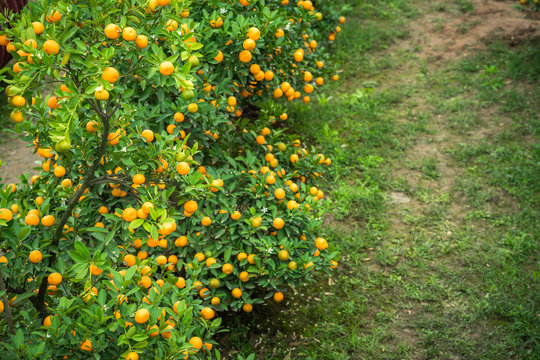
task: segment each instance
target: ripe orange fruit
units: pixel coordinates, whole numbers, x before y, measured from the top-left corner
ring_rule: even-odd
[[[23,107],[26,103],[26,101],[23,96],[17,95],[13,97],[11,101],[11,104],[16,107]]]
[[[246,313],[252,312],[253,308],[253,306],[251,304],[247,303],[245,304],[244,304],[242,308],[244,312],[248,312]]]
[[[137,174],[133,176],[132,181],[135,184],[143,184],[145,181],[145,176],[142,174]]]
[[[249,38],[245,40],[244,39],[243,46],[244,49],[249,51],[255,49],[256,45],[255,41],[250,38]]]
[[[206,216],[204,217],[203,217],[201,222],[203,226],[205,226],[206,227],[211,225],[212,221],[212,219],[210,217]]]
[[[242,296],[242,290],[238,288],[236,288],[232,290],[232,293],[231,291],[233,297],[238,299],[239,298]]]
[[[148,310],[144,308],[138,310],[137,311],[134,318],[135,320],[138,324],[142,324],[148,321],[150,315]]]
[[[34,250],[30,252],[29,257],[30,262],[34,263],[35,264],[41,262],[43,258],[42,253],[38,250]]]
[[[87,339],[81,344],[80,349],[84,351],[91,352],[93,349],[91,341],[88,339]]]
[[[179,236],[175,241],[175,246],[180,247],[185,247],[187,244],[188,240],[186,236]]]
[[[108,90],[104,89],[100,89],[102,90],[96,90],[94,94],[95,99],[100,101],[104,101],[108,100],[110,95]]]
[[[150,277],[146,276],[142,276],[140,281],[139,284],[145,288],[147,289],[151,287],[152,283]]]
[[[149,42],[148,38],[144,35],[138,35],[135,40],[135,42],[136,46],[140,49],[143,49],[147,47]]]
[[[281,188],[279,188],[274,191],[274,193],[275,197],[279,200],[284,199],[285,197],[285,191]]]
[[[250,73],[254,75],[260,72],[261,72],[261,68],[260,67],[258,64],[252,64],[250,67]]]
[[[248,272],[246,271],[242,271],[239,275],[239,279],[243,282],[245,282],[249,281],[250,277]]]
[[[219,305],[221,303],[221,299],[218,297],[213,297],[211,300],[211,304],[215,306]]]
[[[122,32],[122,36],[125,41],[133,41],[137,38],[137,34],[135,30],[131,27],[125,27]]]
[[[24,120],[24,116],[22,112],[14,110],[10,113],[10,117],[13,122],[18,123],[22,122]]]
[[[190,113],[194,113],[198,111],[198,105],[195,103],[190,103],[188,106],[188,110]]]
[[[36,49],[38,45],[37,46],[37,42],[33,39],[29,39],[25,41],[24,44],[31,47],[31,48]]]
[[[118,80],[119,76],[119,72],[113,67],[106,67],[102,74],[102,79],[107,81],[112,84],[116,82]]]
[[[123,211],[122,216],[123,220],[130,222],[136,219],[137,219],[137,210],[131,207],[127,208]]]
[[[173,117],[176,122],[183,122],[184,120],[184,115],[182,113],[178,112],[176,112]]]
[[[159,327],[156,325],[154,325],[148,329],[150,338],[151,337],[157,337],[155,336],[159,335]],[[155,331],[150,331],[153,330]]]
[[[154,139],[154,133],[152,130],[146,129],[141,132],[141,136],[145,139],[147,143],[152,142]]]
[[[41,22],[37,21],[36,22],[32,22],[33,29],[36,35],[38,35],[42,34],[44,30],[44,26]]]
[[[99,125],[96,121],[92,120],[86,123],[86,129],[87,131],[92,133],[96,131],[97,131]]]
[[[215,317],[215,310],[209,307],[206,307],[201,310],[201,314],[205,320],[209,320]]]
[[[103,272],[103,270],[102,270],[93,264],[91,264],[89,268],[90,271],[92,275],[97,276],[101,275]]]
[[[125,359],[128,360],[139,360],[139,354],[135,352],[129,352],[128,355],[126,355]]]
[[[192,213],[196,212],[198,208],[198,204],[194,200],[190,200],[184,204],[184,208],[186,212],[191,213]]]
[[[190,165],[186,162],[179,162],[176,167],[176,171],[181,175],[187,175],[190,171]],[[195,211],[188,211],[187,209],[185,210],[191,213],[192,213],[196,211],[196,208]],[[196,203],[195,204],[196,206]]]
[[[167,264],[167,257],[163,255],[161,255],[156,257],[156,262],[158,265],[163,266]]]
[[[278,252],[278,258],[282,261],[287,261],[289,258],[289,252],[287,250],[283,249]]]
[[[231,215],[231,219],[235,220],[239,220],[241,217],[241,213],[238,211],[234,211]]]
[[[318,250],[324,250],[328,248],[328,242],[323,238],[316,238],[315,243]]]
[[[136,261],[136,260],[135,256],[131,254],[128,254],[124,256],[123,260],[128,267],[135,265]]]
[[[252,57],[252,55],[250,51],[246,50],[242,50],[239,54],[239,60],[243,63],[247,63],[251,61]]]
[[[48,328],[52,325],[51,321],[51,317],[50,315],[46,317],[43,321],[43,325]]]
[[[54,40],[48,40],[44,42],[43,46],[43,50],[49,55],[53,54],[54,55],[58,54],[59,52],[59,44]]]
[[[186,283],[184,278],[182,277],[178,277],[177,282],[175,284],[176,287],[180,289],[184,288]]]
[[[12,220],[13,218],[13,212],[10,210],[5,208],[1,208],[3,209],[0,209],[0,219],[5,220],[8,222]]]
[[[62,281],[62,276],[60,273],[54,272],[55,273],[51,273],[48,277],[48,283],[51,285],[58,286]]]
[[[278,302],[278,303],[282,301],[284,298],[284,297],[283,293],[279,292],[275,292],[277,293],[274,293],[273,297],[274,301]]]
[[[280,228],[281,230],[284,226],[284,224],[285,224],[283,219],[278,217],[273,220],[273,227],[279,230]]]
[[[255,228],[259,227],[261,225],[262,219],[261,217],[254,217],[251,221],[252,226]]]
[[[189,342],[192,346],[199,350],[202,348],[202,339],[199,337],[195,337],[197,336],[190,338]]]
[[[121,30],[118,25],[114,24],[110,23],[112,24],[108,24],[104,29],[104,32],[106,37],[112,40],[118,39],[120,35],[121,31]]]
[[[260,37],[260,33],[259,29],[255,27],[252,27],[248,29],[248,33],[247,34],[248,38],[253,39],[251,40],[257,41]]]
[[[218,63],[222,62],[224,57],[222,52],[218,50],[218,54],[214,57],[214,61],[215,59]]]
[[[40,222],[39,216],[38,216],[34,214],[29,214],[25,216],[25,224],[31,226],[37,226]]]
[[[169,61],[163,61],[159,66],[159,70],[162,75],[167,76],[171,75],[174,71],[174,65]]]
[[[61,20],[62,16],[60,12],[56,10],[53,10],[47,15],[46,20],[47,22],[52,23],[57,22]]]
[[[269,70],[264,73],[264,78],[266,81],[270,81],[273,80],[274,76],[274,73],[271,71]]]
[[[234,268],[233,267],[231,264],[227,263],[225,263],[222,267],[222,272],[226,274],[230,274],[232,273]]]
[[[255,260],[256,256],[255,254],[250,254],[247,258],[249,264],[255,264]]]
[[[57,166],[54,170],[54,175],[58,178],[63,177],[65,175],[66,171],[64,167],[62,166]]]
[[[50,215],[45,215],[41,220],[41,224],[46,227],[54,226],[55,220],[54,216]]]

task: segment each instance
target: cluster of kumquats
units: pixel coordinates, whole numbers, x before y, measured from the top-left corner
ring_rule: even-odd
[[[32,1],[20,14],[0,16],[0,42],[16,59],[4,76],[15,128],[43,160],[39,174],[0,188],[0,349],[8,358],[121,359],[188,359],[220,358],[212,335],[221,328],[220,312],[249,311],[286,299],[288,289],[310,280],[317,271],[329,272],[337,266],[337,252],[323,236],[321,217],[328,205],[316,181],[332,162],[289,131],[283,103],[296,100],[309,103],[311,94],[328,81],[336,80],[327,49],[345,22],[330,2],[241,0],[237,2],[160,0]]]

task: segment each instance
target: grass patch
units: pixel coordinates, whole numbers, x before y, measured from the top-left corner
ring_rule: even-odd
[[[408,26],[422,11],[448,13],[473,11],[472,1],[426,3],[420,2],[366,0],[355,4],[336,46],[338,57],[346,69],[342,75],[344,86],[330,89],[309,106],[300,105],[289,108],[291,126],[319,145],[316,150],[329,155],[334,164],[324,186],[333,201],[333,212],[324,220],[329,237],[343,251],[339,269],[328,279],[324,277],[288,294],[284,306],[267,305],[253,318],[237,318],[237,330],[227,336],[226,345],[231,354],[257,352],[260,359],[524,359],[533,359],[540,351],[539,293],[538,268],[540,228],[540,150],[538,139],[540,124],[539,94],[540,57],[537,45],[527,44],[514,50],[499,42],[463,60],[454,60],[433,69],[414,57],[410,50],[391,57],[383,50],[408,34]],[[405,156],[414,144],[427,139],[442,156],[424,153],[411,160]],[[390,201],[390,192],[398,192],[400,203]]]

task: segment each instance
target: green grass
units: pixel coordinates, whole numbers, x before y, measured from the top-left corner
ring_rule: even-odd
[[[334,165],[326,176],[324,189],[333,201],[333,211],[324,219],[328,237],[342,252],[339,269],[329,278],[321,276],[318,280],[286,294],[285,304],[257,308],[254,315],[227,319],[235,330],[223,337],[222,348],[231,355],[255,352],[260,359],[535,359],[540,352],[539,286],[540,190],[540,148],[538,140],[540,129],[540,47],[532,42],[513,49],[499,42],[464,59],[429,65],[416,57],[416,49],[387,52],[387,47],[408,37],[410,23],[426,12],[452,17],[473,10],[472,1],[437,1],[366,0],[354,4],[335,50],[344,71],[340,85],[330,88],[309,106],[299,105],[287,110],[294,130],[319,146],[317,150],[331,156]]]

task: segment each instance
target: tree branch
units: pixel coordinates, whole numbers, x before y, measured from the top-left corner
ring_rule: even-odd
[[[109,119],[111,115],[105,115],[92,101],[86,100],[90,105],[97,112],[101,119],[104,126],[100,144],[94,161],[92,165],[86,173],[86,176],[78,189],[69,201],[67,207],[60,220],[52,237],[52,242],[51,244],[54,248],[58,246],[61,238],[64,226],[67,222],[79,200],[79,199],[87,188],[90,187],[96,171],[100,163],[100,160],[105,153],[108,141],[108,136],[110,129]],[[37,309],[43,316],[45,313],[45,296],[48,282],[46,277],[43,277],[40,286],[38,294]],[[53,252],[48,263],[51,265],[55,263],[56,259],[57,253]]]

